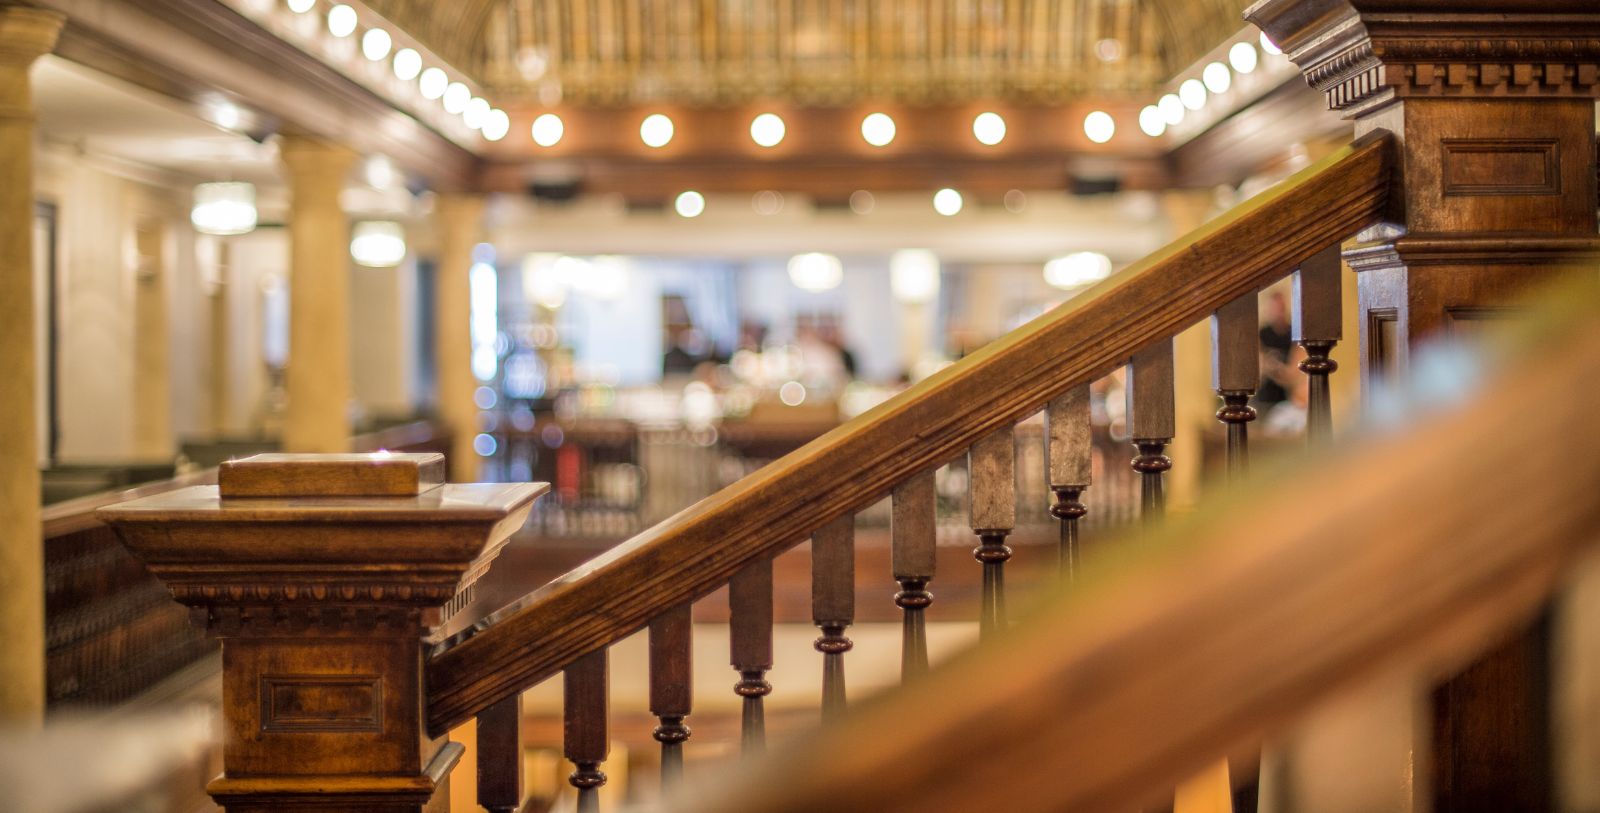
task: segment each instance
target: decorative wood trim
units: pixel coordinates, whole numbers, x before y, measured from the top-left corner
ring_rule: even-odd
[[[1523,139],[1486,139],[1446,138],[1441,140],[1441,178],[1444,196],[1504,195],[1509,196],[1559,195],[1561,191],[1559,140],[1551,138]],[[1519,175],[1518,169],[1535,172],[1537,177]],[[1516,166],[1519,158],[1526,165],[1531,158],[1531,166]]]
[[[343,733],[362,732],[383,733],[383,679],[375,675],[263,675],[260,680],[260,728],[263,733]]]

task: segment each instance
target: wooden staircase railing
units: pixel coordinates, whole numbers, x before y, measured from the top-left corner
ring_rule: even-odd
[[[566,673],[567,756],[577,767],[571,782],[580,789],[580,810],[594,810],[596,789],[604,782],[606,648],[643,627],[651,627],[652,710],[659,715],[666,779],[675,776],[689,708],[686,687],[690,640],[682,620],[686,604],[729,584],[733,666],[740,676],[735,691],[744,698],[743,743],[747,754],[762,751],[765,672],[772,666],[772,557],[809,538],[816,548],[814,594],[830,715],[842,707],[849,607],[851,516],[890,493],[895,602],[904,612],[903,674],[917,681],[928,668],[923,612],[934,597],[934,468],[965,453],[971,475],[970,519],[984,573],[982,636],[988,639],[1006,627],[1003,571],[1015,515],[1012,426],[1047,407],[1049,483],[1062,529],[1062,569],[1074,567],[1082,491],[1089,487],[1088,384],[1127,364],[1129,424],[1147,521],[1162,514],[1166,448],[1174,435],[1172,337],[1199,320],[1216,316],[1220,395],[1234,399],[1220,417],[1230,424],[1236,468],[1243,468],[1246,407],[1238,400],[1254,388],[1255,335],[1242,327],[1258,290],[1288,272],[1296,275],[1295,337],[1307,350],[1305,369],[1315,382],[1334,370],[1326,352],[1340,337],[1339,245],[1382,217],[1389,188],[1389,137],[1367,136],[880,406],[630,540],[454,637],[438,641],[426,664],[426,727],[434,737],[473,717],[496,743],[514,738],[498,705],[559,670]],[[1327,388],[1313,385],[1312,437],[1327,436]]]
[[[1540,311],[1521,348],[1443,414],[1420,409],[1404,432],[1388,432],[1282,476],[1257,478],[1248,491],[1173,522],[1110,567],[1095,568],[1002,637],[919,681],[854,708],[849,716],[793,742],[756,770],[738,772],[721,788],[700,787],[673,808],[699,813],[906,810],[1107,811],[1150,809],[1178,782],[1221,754],[1238,752],[1351,684],[1402,673],[1422,687],[1449,676],[1532,620],[1571,579],[1575,560],[1600,546],[1600,433],[1573,429],[1592,424],[1592,392],[1572,389],[1600,379],[1600,310],[1586,284],[1558,312]],[[1360,782],[1396,782],[1395,776],[1342,775],[1341,786],[1358,799]],[[1493,506],[1465,497],[1493,483]],[[1461,371],[1473,380],[1489,365]]]

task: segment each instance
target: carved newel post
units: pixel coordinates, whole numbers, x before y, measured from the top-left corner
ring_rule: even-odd
[[[444,484],[441,454],[262,455],[222,465],[218,486],[195,487],[111,506],[98,513],[207,630],[223,642],[224,771],[207,789],[230,813],[310,808],[398,813],[424,810],[462,751],[459,745],[425,737],[421,677],[424,635],[441,620],[441,607],[476,579],[525,518],[546,484]],[[433,803],[447,806],[447,793]]]
[[[1600,5],[1593,0],[1260,0],[1245,13],[1300,68],[1310,86],[1325,93],[1329,106],[1353,120],[1356,136],[1383,129],[1397,136],[1389,221],[1366,231],[1343,255],[1358,279],[1363,382],[1406,368],[1416,342],[1472,331],[1486,321],[1516,317],[1520,294],[1561,273],[1592,274],[1600,253],[1597,231],[1596,98],[1600,96]],[[1548,649],[1538,629],[1508,642],[1432,693],[1433,739],[1431,749],[1432,777],[1418,777],[1417,788],[1432,786],[1432,800],[1418,803],[1434,810],[1550,810],[1549,715],[1527,699],[1545,696]]]

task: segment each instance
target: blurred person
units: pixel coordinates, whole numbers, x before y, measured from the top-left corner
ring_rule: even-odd
[[[1288,365],[1293,345],[1288,300],[1280,290],[1268,291],[1265,303],[1262,323],[1259,330],[1261,361],[1261,380],[1254,398],[1256,408],[1264,414],[1277,404],[1287,400],[1294,380],[1300,378],[1297,368]]]

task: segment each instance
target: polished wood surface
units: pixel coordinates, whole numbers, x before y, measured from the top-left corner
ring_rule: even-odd
[[[1165,512],[1164,474],[1172,468],[1172,460],[1163,453],[1175,434],[1174,340],[1169,338],[1154,343],[1134,353],[1128,365],[1125,390],[1128,430],[1137,454],[1131,461],[1132,469],[1140,474],[1141,514],[1147,524],[1157,521]]]
[[[599,789],[607,782],[607,776],[600,768],[609,754],[610,742],[608,735],[609,693],[609,664],[608,649],[603,648],[578,659],[565,668],[563,686],[564,706],[564,756],[576,766],[568,781],[578,790],[577,813],[596,813],[599,809]]]
[[[1595,551],[1600,523],[1600,434],[1568,431],[1587,422],[1592,403],[1569,388],[1600,376],[1600,314],[1587,302],[1554,321],[1569,329],[1549,330],[1457,407],[1416,420],[1404,434],[1376,438],[1293,471],[1258,472],[1237,497],[1214,504],[1147,541],[1137,561],[1109,561],[976,657],[962,658],[897,693],[855,706],[850,717],[775,754],[765,770],[741,775],[724,792],[700,795],[687,808],[699,812],[921,809],[926,811],[1109,811],[1149,808],[1178,780],[1282,724],[1338,688],[1401,668],[1420,681],[1451,673],[1537,615],[1578,556]],[[1488,511],[1461,496],[1490,481],[1500,484],[1496,511]],[[1340,494],[1337,500],[1304,500],[1307,494]]]
[[[515,695],[493,705],[478,716],[476,729],[477,763],[477,803],[491,813],[517,813],[524,800],[522,777],[523,751],[521,737],[521,725],[523,704],[521,695]]]
[[[929,667],[926,637],[926,608],[933,602],[933,594],[926,588],[935,575],[937,535],[935,471],[927,470],[913,475],[892,490],[891,553],[894,578],[901,588],[894,595],[894,604],[903,611],[902,664],[902,679],[909,681],[924,674]]]
[[[729,584],[730,663],[739,676],[733,691],[742,698],[741,752],[747,757],[756,755],[765,750],[764,699],[773,689],[765,677],[773,662],[773,565],[770,559],[749,566],[733,577]]]
[[[1334,154],[885,403],[638,536],[495,615],[480,632],[441,642],[428,663],[430,731],[442,732],[492,702],[545,678],[579,655],[631,633],[667,607],[710,593],[748,564],[775,555],[837,516],[858,511],[915,473],[948,461],[974,442],[1041,409],[1050,399],[1108,373],[1149,343],[1170,337],[1238,296],[1287,271],[1306,256],[1363,228],[1383,212],[1388,190],[1388,139],[1372,136]]]
[[[844,655],[853,648],[853,643],[844,633],[854,620],[855,602],[855,517],[846,515],[829,522],[812,535],[810,550],[812,565],[812,621],[823,632],[813,645],[823,656],[822,716],[824,720],[835,718],[844,711],[847,700]]]
[[[1248,466],[1248,424],[1257,418],[1256,410],[1248,404],[1260,381],[1261,344],[1259,334],[1258,295],[1251,292],[1218,309],[1211,318],[1211,332],[1213,355],[1213,387],[1224,403],[1215,416],[1227,427],[1227,468],[1231,478],[1245,474]]]
[[[279,453],[265,453],[223,462],[218,468],[217,485],[221,497],[246,497],[413,496],[442,485],[445,480],[445,457],[438,453],[383,452],[315,455]]]
[[[693,734],[685,722],[692,710],[692,643],[693,629],[690,605],[684,604],[669,610],[651,622],[649,628],[649,708],[659,721],[652,731],[653,738],[661,744],[661,784],[664,791],[672,788],[682,779],[683,759],[683,745]]]
[[[1306,357],[1299,364],[1299,369],[1308,376],[1307,413],[1306,418],[1308,442],[1325,445],[1332,437],[1331,396],[1327,377],[1338,369],[1338,364],[1328,356],[1342,336],[1342,308],[1340,247],[1336,244],[1321,251],[1304,261],[1292,276],[1293,282],[1291,337],[1306,351]]]

